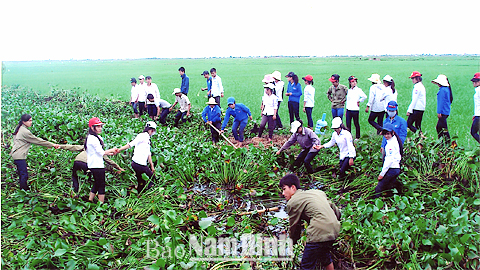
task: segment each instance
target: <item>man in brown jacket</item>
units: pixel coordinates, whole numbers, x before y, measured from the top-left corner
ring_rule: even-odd
[[[332,106],[331,105],[332,111],[332,118],[339,117],[343,119],[344,110],[347,92],[348,92],[348,88],[345,85],[339,84],[339,80],[340,76],[337,74],[333,74],[329,80],[332,84],[329,88],[327,94],[328,98],[331,102]]]
[[[334,241],[338,236],[340,229],[340,221],[341,214],[338,208],[332,203],[328,199],[325,193],[320,190],[304,190],[300,189],[300,183],[298,177],[293,174],[288,174],[281,179],[279,184],[283,191],[283,194],[287,201],[287,212],[289,216],[290,232],[290,236],[295,244],[300,237],[303,223],[302,220],[306,220],[309,224],[307,228],[307,241],[302,258],[301,265],[301,269],[315,269],[316,264],[319,263],[328,270],[334,269],[330,253]]]

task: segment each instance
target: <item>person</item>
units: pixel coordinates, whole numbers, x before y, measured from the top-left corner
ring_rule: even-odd
[[[166,124],[166,120],[167,116],[170,112],[170,110],[171,104],[165,100],[163,99],[159,99],[158,103],[160,108],[161,108],[160,118],[159,120],[161,124],[165,126]]]
[[[29,174],[28,176],[26,158],[29,150],[32,144],[48,147],[47,148],[55,147],[53,148],[58,149],[61,145],[44,140],[33,135],[29,129],[32,126],[33,122],[32,116],[28,114],[23,114],[20,118],[20,120],[16,128],[13,133],[13,146],[10,154],[13,159],[15,164],[17,168],[17,173],[19,177],[19,181],[20,189],[25,190],[29,190],[28,181]]]
[[[262,111],[262,118],[259,130],[258,137],[261,138],[267,122],[268,122],[269,136],[268,142],[272,141],[273,136],[273,132],[276,124],[275,119],[276,121],[276,116],[278,103],[277,98],[273,93],[274,85],[270,83],[271,84],[265,84],[264,87],[265,94],[262,98],[261,113]]]
[[[289,110],[290,122],[291,124],[294,120],[294,116],[296,121],[300,121],[299,108],[300,96],[301,98],[302,93],[302,89],[301,85],[298,81],[298,76],[293,72],[289,72],[285,77],[287,78],[288,82],[287,91],[285,95],[289,97],[288,106]]]
[[[215,101],[220,108],[220,98],[223,97],[224,97],[224,90],[221,78],[217,75],[216,70],[215,68],[211,68],[210,72],[212,77],[212,84],[211,89],[208,93],[209,96],[214,97]]]
[[[182,93],[186,95],[188,95],[189,87],[189,78],[185,73],[185,69],[184,67],[180,67],[178,71],[179,71],[180,76],[182,79],[181,86],[180,88]]]
[[[334,129],[331,140],[325,144],[317,146],[316,145],[316,149],[329,148],[336,144],[340,151],[340,178],[346,177],[346,171],[354,164],[354,160],[356,156],[356,153],[351,134],[342,123],[342,119],[339,117],[337,117],[332,120],[332,124],[331,128]]]
[[[147,111],[151,119],[153,120],[157,118],[159,113],[160,113],[159,103],[160,95],[158,87],[155,83],[152,83],[152,77],[150,76],[146,76],[146,84],[145,89],[147,96],[146,102],[147,106]]]
[[[448,142],[450,141],[450,136],[448,131],[447,120],[450,114],[451,108],[451,104],[453,101],[453,96],[451,86],[448,79],[445,75],[441,74],[435,79],[431,82],[439,87],[437,94],[437,115],[438,119],[436,127],[437,135],[438,133],[438,138],[444,137],[445,141]]]
[[[304,94],[303,112],[305,112],[307,117],[308,128],[313,129],[313,124],[312,113],[314,105],[315,92],[315,88],[313,87],[314,81],[313,83],[313,78],[310,74],[302,78],[304,80],[305,86],[304,90],[305,96]]]
[[[204,109],[202,113],[202,117],[205,123],[210,125],[210,129],[212,138],[212,141],[215,145],[219,140],[219,133],[216,131],[221,129],[221,111],[220,107],[216,104],[215,98],[211,97],[207,103],[206,102],[207,106]],[[216,128],[217,130],[214,129]]]
[[[94,183],[90,192],[89,197],[89,201],[93,201],[93,200],[98,192],[98,200],[103,203],[105,199],[105,168],[103,156],[106,155],[114,155],[118,149],[114,148],[106,150],[104,150],[104,143],[103,139],[98,135],[102,132],[103,124],[98,117],[94,117],[89,120],[88,125],[89,127],[87,136],[85,140],[84,147],[86,151],[87,155],[87,164],[88,168],[92,173],[94,179]]]
[[[189,117],[190,114],[191,104],[187,96],[183,94],[179,88],[175,88],[172,94],[176,95],[174,104],[169,109],[171,112],[176,105],[176,104],[180,104],[180,108],[177,112],[175,119],[174,127],[178,127],[178,125],[180,120],[180,118],[184,124],[186,121],[186,117]]]
[[[225,116],[223,123],[221,127],[221,133],[223,133],[225,128],[228,123],[231,115],[234,119],[232,127],[232,132],[235,139],[241,144],[243,143],[244,139],[244,130],[248,122],[248,118],[253,119],[249,108],[241,103],[236,104],[235,100],[232,96],[227,99],[228,107],[226,111]]]
[[[346,102],[346,124],[347,128],[351,133],[351,126],[352,118],[356,129],[356,139],[360,138],[359,110],[359,104],[364,101],[367,97],[363,90],[357,86],[358,79],[353,76],[348,77],[349,84],[349,88],[347,93]]]
[[[373,126],[376,130],[378,135],[382,132],[382,127],[385,111],[385,106],[386,92],[383,85],[380,81],[380,74],[372,74],[368,80],[372,82],[369,91],[369,99],[365,111],[366,113],[370,112],[368,119],[369,124]]]
[[[333,74],[329,79],[329,81],[333,84],[329,88],[327,92],[328,99],[331,101],[332,118],[339,117],[343,120],[344,108],[344,103],[345,105],[347,91],[348,91],[346,86],[339,84],[339,82],[340,76],[337,74]]]
[[[276,155],[278,155],[283,151],[289,149],[297,141],[302,149],[300,153],[297,157],[294,163],[290,167],[290,169],[293,173],[296,169],[301,167],[303,162],[305,167],[308,174],[312,174],[314,172],[312,167],[311,162],[315,157],[318,153],[318,149],[313,148],[320,144],[320,141],[317,135],[310,129],[302,127],[302,123],[299,121],[294,121],[291,125],[291,133],[293,133],[287,142],[285,142],[281,149],[276,152]]]
[[[474,138],[478,142],[480,143],[480,71],[479,73],[475,73],[473,78],[471,80],[473,84],[473,87],[475,87],[475,93],[473,98],[474,100],[474,115],[472,119],[473,122],[471,128],[471,134]]]
[[[426,105],[426,93],[425,88],[422,82],[422,75],[417,70],[411,73],[410,77],[414,86],[412,92],[412,100],[407,110],[407,117],[408,115],[407,122],[408,128],[414,133],[419,129],[421,133],[421,126],[422,120]]]
[[[155,169],[152,161],[151,150],[151,136],[155,134],[157,127],[156,123],[152,121],[146,122],[146,124],[143,132],[137,135],[132,141],[117,149],[116,153],[117,153],[135,146],[131,164],[132,168],[135,172],[137,180],[138,185],[137,186],[138,193],[141,193],[145,190],[146,182],[141,175],[145,174],[149,177],[150,181],[147,189],[152,188],[155,177],[154,176]],[[147,161],[149,162],[150,168],[147,165]]]
[[[202,91],[207,91],[207,98],[210,98],[211,96],[212,79],[210,76],[209,72],[206,70],[200,75],[203,75],[206,80],[207,86],[206,88],[201,88]]]
[[[139,79],[139,82],[136,86],[138,94],[138,104],[139,116],[142,116],[144,112],[146,112],[147,111],[146,106],[146,100],[147,94],[146,90],[145,77],[142,75],[140,75],[138,79]]]
[[[397,102],[398,94],[398,93],[395,87],[395,83],[393,79],[390,75],[385,75],[383,79],[383,82],[385,94],[386,95],[385,97],[384,104],[389,104],[389,102],[393,100],[393,101]],[[387,111],[385,111],[386,115],[385,117],[387,118],[388,116]]]
[[[132,107],[134,111],[134,117],[137,118],[139,117],[138,108],[137,110],[138,105],[138,101],[139,95],[138,90],[136,86],[136,82],[137,82],[135,78],[131,78],[131,87],[132,85],[131,92],[131,100],[130,102]]]
[[[334,266],[331,256],[332,247],[334,242],[338,236],[341,227],[340,223],[341,213],[334,203],[329,201],[326,195],[323,191],[314,189],[308,190],[302,190],[300,187],[300,182],[297,176],[293,174],[288,174],[280,180],[279,186],[282,190],[283,195],[287,201],[286,210],[289,216],[290,237],[295,245],[301,237],[301,230],[304,226],[304,221],[308,222],[307,233],[307,240],[302,257],[301,264],[301,269],[315,269],[317,263],[319,263],[328,270],[333,270]]]
[[[390,101],[386,107],[386,109],[388,117],[384,120],[383,125],[389,124],[393,126],[393,130],[394,130],[397,137],[401,142],[402,146],[402,148],[407,136],[407,123],[403,118],[398,115],[398,105],[396,101]],[[385,138],[386,137],[383,137],[381,147],[381,154],[385,154],[384,150],[387,142]]]
[[[387,122],[382,128],[382,134],[387,142],[385,149],[385,157],[382,169],[378,177],[378,183],[375,189],[375,198],[381,197],[381,193],[393,187],[397,189],[401,193],[403,188],[403,184],[399,181],[397,179],[400,173],[400,164],[403,153],[403,144],[398,136],[396,136],[393,125]]]
[[[264,84],[268,84],[270,83],[274,84],[275,81],[272,75],[273,74],[266,74],[262,80],[262,81]]]
[[[278,71],[274,71],[272,74],[273,79],[274,77],[275,83],[274,81],[275,89],[275,93],[277,97],[278,102],[276,120],[276,128],[279,129],[284,128],[279,115],[279,111],[280,105],[283,100],[284,87],[284,83],[281,79],[281,73]]]

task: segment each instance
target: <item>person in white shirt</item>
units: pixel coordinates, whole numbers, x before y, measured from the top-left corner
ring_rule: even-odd
[[[131,78],[131,87],[132,85],[131,92],[131,98],[130,102],[132,107],[134,111],[134,117],[137,118],[139,117],[138,111],[137,106],[138,108],[138,100],[139,94],[136,87],[136,82],[137,82],[135,78]]]
[[[97,116],[90,119],[88,124],[89,126],[88,134],[85,141],[84,145],[87,155],[87,165],[92,174],[94,179],[94,183],[89,196],[89,200],[92,202],[98,192],[98,200],[103,203],[105,199],[105,168],[103,156],[106,155],[114,155],[118,149],[114,148],[106,150],[104,150],[104,141],[99,135],[102,131],[104,125]]]
[[[145,77],[142,75],[140,75],[138,79],[139,79],[139,81],[137,85],[136,83],[136,87],[138,94],[138,104],[139,116],[142,116],[144,112],[147,112],[146,105],[146,99],[147,95],[146,88]]]
[[[416,132],[417,130],[421,130],[421,126],[422,120],[426,105],[426,93],[425,88],[422,82],[422,75],[418,71],[414,71],[410,76],[411,80],[414,85],[412,93],[412,100],[407,110],[407,126],[412,132]]]
[[[184,124],[186,121],[186,117],[189,117],[190,115],[191,104],[188,97],[182,93],[180,88],[175,88],[172,94],[176,95],[174,104],[171,106],[169,110],[172,111],[176,105],[176,104],[180,104],[180,108],[177,113],[175,117],[175,121],[174,126],[178,128],[178,125],[180,120],[180,118]]]
[[[281,79],[281,73],[278,71],[274,71],[272,74],[273,79],[274,77],[275,83],[274,81],[275,87],[275,93],[277,97],[278,102],[276,120],[276,128],[279,129],[284,128],[279,115],[279,111],[280,105],[283,100],[284,87],[284,83]]]
[[[306,75],[308,76],[303,77],[304,82],[306,86],[304,88],[304,97],[303,112],[305,112],[307,117],[307,120],[308,128],[313,129],[313,124],[312,113],[314,105],[315,92],[315,88],[313,86],[314,82],[313,81],[313,77],[310,75]]]
[[[381,197],[381,193],[392,188],[396,188],[399,193],[402,193],[403,186],[402,182],[397,180],[400,173],[400,164],[403,153],[403,145],[400,140],[398,136],[396,136],[393,125],[387,122],[383,127],[382,134],[385,138],[387,142],[385,149],[385,157],[383,165],[381,172],[378,177],[378,183],[375,189],[375,198]]]
[[[385,113],[385,99],[386,95],[384,90],[384,86],[381,83],[379,74],[372,74],[368,80],[372,82],[369,94],[369,98],[365,112],[370,112],[368,120],[369,124],[370,124],[376,129],[378,135],[382,130],[383,120]]]
[[[356,129],[356,139],[360,138],[359,110],[359,104],[364,101],[367,97],[363,90],[357,86],[357,78],[353,76],[348,77],[349,85],[349,89],[347,93],[346,102],[346,123],[347,129],[351,132],[351,123],[352,118]]]
[[[212,79],[212,83],[211,90],[208,92],[208,96],[211,96],[215,98],[215,101],[220,108],[220,98],[223,97],[224,97],[224,89],[223,87],[221,78],[216,73],[216,69],[214,68],[213,67],[210,71]]]
[[[398,93],[396,89],[395,88],[395,83],[393,79],[390,75],[385,75],[383,79],[383,83],[385,88],[385,93],[386,95],[385,100],[384,102],[386,107],[388,105],[390,101],[393,101],[397,102]],[[387,112],[387,110],[384,111]],[[385,116],[388,117],[388,115]]]
[[[480,72],[474,74],[474,76],[471,80],[475,88],[474,101],[474,115],[472,119],[473,122],[471,128],[471,134],[474,138],[476,140],[480,143],[480,90]]]
[[[131,165],[136,174],[137,182],[138,182],[137,189],[139,194],[144,191],[146,185],[146,181],[142,177],[143,174],[145,174],[150,178],[150,182],[147,188],[149,189],[153,186],[154,176],[155,169],[152,161],[151,152],[151,143],[150,138],[156,131],[157,126],[154,121],[147,122],[145,127],[143,133],[138,134],[135,139],[118,149],[117,153],[135,146]],[[149,162],[150,168],[147,165],[147,161]]]
[[[160,98],[158,104],[161,109],[160,118],[159,120],[161,124],[165,126],[166,124],[166,118],[170,111],[171,104],[165,100],[161,99]]]
[[[146,79],[146,86],[145,88],[147,96],[146,102],[147,106],[147,109],[148,113],[152,120],[156,119],[160,113],[160,109],[159,104],[160,96],[158,86],[154,83],[152,83],[152,79],[151,76],[147,76]]]
[[[356,156],[356,152],[351,134],[342,123],[341,117],[336,117],[332,120],[332,124],[331,128],[334,129],[331,140],[325,144],[321,145],[314,146],[314,148],[319,150],[323,148],[327,148],[337,145],[340,151],[340,171],[339,175],[341,179],[346,177],[346,171],[354,164],[354,160]]]
[[[264,84],[265,94],[262,98],[262,103],[261,108],[262,114],[262,118],[259,130],[258,137],[261,137],[264,130],[267,122],[268,122],[269,136],[269,143],[273,137],[273,131],[275,127],[275,123],[277,111],[278,102],[277,98],[273,93],[274,85],[270,83],[265,85]]]

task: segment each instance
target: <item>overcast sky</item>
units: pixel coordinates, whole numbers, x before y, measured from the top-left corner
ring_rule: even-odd
[[[469,0],[443,1],[392,1],[386,0],[370,1],[348,0],[326,1],[274,1],[254,0],[232,1],[132,1],[47,1],[2,0],[0,4],[1,39],[0,44],[0,60],[6,61],[27,60],[106,59],[142,58],[157,57],[162,58],[285,55],[323,56],[336,55],[427,54],[480,54],[480,46],[478,2]]]

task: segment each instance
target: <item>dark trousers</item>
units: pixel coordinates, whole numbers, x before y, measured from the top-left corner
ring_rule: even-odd
[[[154,185],[153,184],[154,175],[153,173],[148,166],[144,165],[141,165],[135,162],[131,163],[132,168],[135,172],[137,180],[138,185],[137,188],[138,193],[140,193],[144,191],[146,185],[146,181],[143,179],[142,174],[146,174],[150,179],[150,183],[148,187],[149,188]]]
[[[410,130],[415,133],[419,128],[421,131],[421,124],[423,116],[424,111],[417,110],[413,110],[413,113],[410,114],[407,119],[407,125]]]
[[[72,171],[72,182],[74,191],[77,193],[79,192],[79,185],[77,171],[83,171],[84,173],[88,175],[88,179],[91,180],[91,173],[89,173],[87,174],[88,168],[87,163],[79,161],[74,161],[74,163]]]
[[[276,128],[283,128],[283,125],[280,118],[279,114],[279,110],[281,102],[282,101],[278,101],[278,105],[276,119]]]
[[[213,143],[217,143],[219,140],[220,135],[214,128],[210,126],[211,135],[212,137],[212,141]],[[218,122],[212,122],[212,125],[219,130],[221,129],[221,121],[216,121]]]
[[[174,126],[177,127],[178,127],[178,124],[180,120],[181,119],[184,124],[186,121],[186,119],[184,118],[187,113],[187,111],[183,112],[182,112],[179,110],[176,115],[175,117],[175,121]]]
[[[311,148],[305,148],[307,149],[303,149],[297,157],[294,163],[291,166],[289,170],[294,171],[302,166],[302,162],[304,164],[307,171],[307,173],[311,174],[313,173],[313,169],[311,165],[311,162],[315,157],[318,153],[319,152],[310,152]]]
[[[383,120],[385,113],[386,112],[375,112],[371,111],[368,120],[369,124],[371,124],[377,131],[377,135],[378,133],[379,135],[382,130],[383,124]],[[376,119],[376,123],[375,121]]]
[[[334,241],[328,241],[324,242],[307,242],[304,249],[301,262],[301,270],[320,269],[315,267],[319,263],[324,267],[328,266],[329,264],[333,262],[331,258],[331,254],[332,248]]]
[[[148,111],[146,109],[146,107],[145,102],[138,102],[138,107],[140,116],[142,116],[144,112]]]
[[[313,107],[305,107],[306,116],[307,116],[308,127],[312,128],[313,126],[313,122],[312,115]]]
[[[157,111],[157,106],[154,104],[148,104],[147,107],[148,115],[151,116],[155,116],[153,117],[157,116],[158,110]]]
[[[396,188],[399,192],[403,192],[402,191],[403,184],[401,182],[397,181],[397,177],[398,177],[400,173],[400,169],[398,168],[390,168],[384,176],[378,183],[375,189],[375,198],[381,197],[381,193],[392,188]]]
[[[166,120],[167,116],[170,112],[169,108],[163,108],[160,115],[160,120],[159,118],[160,123],[165,125],[166,124]]]
[[[339,163],[340,165],[340,170],[339,174],[340,178],[342,178],[346,177],[346,171],[350,169],[352,167],[349,164],[349,157],[345,157],[342,161],[341,159]]]
[[[360,138],[360,132],[359,115],[359,111],[347,110],[346,115],[346,125],[349,131],[351,132],[351,124],[352,118],[354,123],[356,130],[356,134],[355,138]]]
[[[273,120],[273,115],[268,115],[270,116],[264,115],[262,115],[262,118],[260,126],[259,131],[258,137],[261,137],[264,130],[267,122],[268,122],[269,135],[269,139],[272,139],[273,137],[273,133],[275,126],[275,120]]]
[[[436,126],[436,130],[439,138],[443,136],[444,136],[445,141],[450,141],[450,136],[448,131],[447,122],[448,115],[444,115],[442,114],[441,118],[438,118],[438,121]]]
[[[23,160],[14,160],[14,164],[16,165],[17,169],[17,173],[19,177],[19,179],[20,189],[27,190],[29,190],[28,183],[28,177],[27,164],[25,159],[21,159]]]
[[[221,108],[220,103],[221,96],[217,96],[213,98],[215,99],[215,101],[220,108]]]
[[[479,133],[480,129],[480,116],[475,116],[471,127],[471,134],[480,144],[480,137]]]
[[[299,102],[289,101],[288,102],[288,106],[290,119],[290,123],[292,123],[294,120],[294,116],[297,121],[300,121],[299,108]]]
[[[105,168],[90,168],[90,170],[92,173],[94,179],[94,183],[91,190],[92,193],[100,195],[104,195],[105,193]]]
[[[232,127],[232,132],[235,139],[236,140],[242,142],[244,141],[244,130],[246,126],[248,123],[248,118],[243,119],[245,120],[240,121],[234,120]]]

